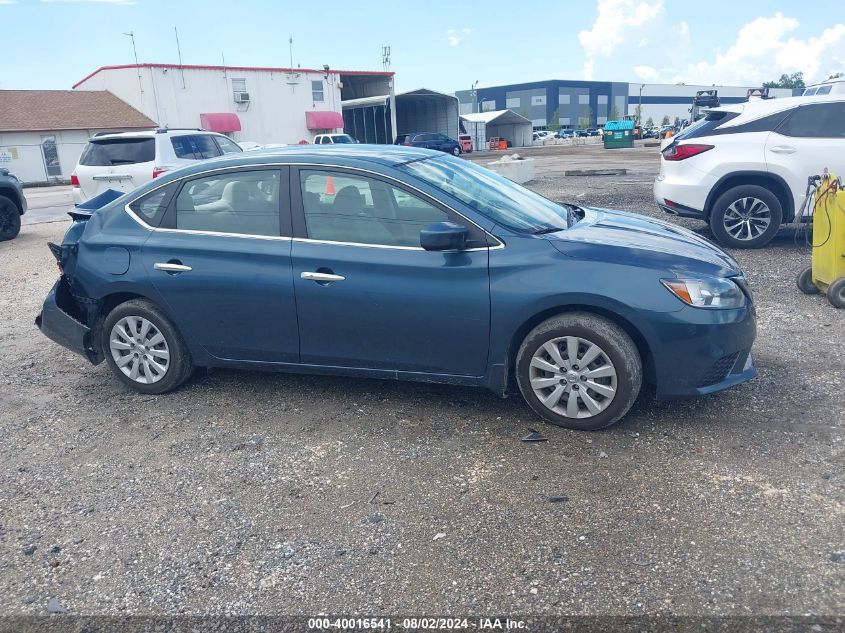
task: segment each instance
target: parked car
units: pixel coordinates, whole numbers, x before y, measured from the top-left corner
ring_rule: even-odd
[[[358,142],[348,134],[342,133],[335,133],[333,134],[320,134],[315,136],[313,142],[315,144],[354,144]]]
[[[600,136],[602,135],[602,131],[600,129],[596,128],[590,128],[586,130],[586,135],[592,137]]]
[[[0,241],[13,240],[19,233],[21,226],[21,216],[27,211],[27,202],[23,192],[22,183],[17,177],[7,169],[0,167]]]
[[[575,131],[575,136],[581,138],[585,138],[589,136],[588,131],[589,130],[583,129],[579,129]]]
[[[419,148],[355,145],[326,148],[307,146],[218,159],[171,172],[121,198],[89,201],[90,211],[77,210],[61,245],[50,245],[62,271],[36,321],[44,334],[96,364],[105,360],[119,381],[141,393],[158,394],[175,389],[192,375],[192,367],[243,367],[483,386],[505,396],[514,382],[534,411],[553,424],[580,429],[601,429],[624,417],[646,381],[659,397],[703,395],[736,385],[756,375],[750,352],[755,333],[755,312],[743,273],[731,257],[692,231],[634,214],[555,203],[471,162]]]
[[[224,154],[239,153],[243,150],[239,145],[224,135],[197,129],[164,129],[119,133],[100,133],[89,139],[71,176],[72,191],[74,202],[78,204],[108,189],[128,192],[170,170]]]
[[[461,146],[462,153],[471,153],[473,150],[473,143],[471,135],[462,133],[463,134],[459,134],[458,140]]]
[[[452,154],[456,156],[462,153],[461,144],[457,141],[442,133],[410,133],[408,134],[402,134],[397,137],[395,144],[410,147],[415,147],[436,150]]]
[[[566,130],[561,130],[560,133],[560,137],[565,139],[566,138],[574,138],[575,134],[574,130],[568,129]]]
[[[667,213],[708,221],[718,243],[736,248],[758,248],[770,243],[782,225],[801,218],[809,176],[820,174],[825,167],[837,173],[845,173],[845,93],[836,96],[783,98],[745,102],[711,109],[706,117],[676,135],[663,146],[660,172],[655,181],[654,192],[656,203]]]

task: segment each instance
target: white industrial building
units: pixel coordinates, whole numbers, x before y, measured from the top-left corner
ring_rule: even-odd
[[[77,92],[64,90],[0,90],[0,166],[8,169],[26,183],[39,183],[67,181],[90,137],[99,132],[119,132],[151,129],[157,126],[153,120],[106,91]]]
[[[183,128],[200,127],[229,135],[235,140],[291,144],[311,140],[316,133],[343,131],[342,101],[384,95],[393,100],[393,72],[338,71],[325,67],[321,69],[183,65],[171,64],[134,64],[99,68],[73,86],[74,90],[107,90],[157,122],[160,127]],[[395,130],[395,108],[390,108],[388,114]]]

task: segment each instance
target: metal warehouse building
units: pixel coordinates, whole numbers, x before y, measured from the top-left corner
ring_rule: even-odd
[[[748,89],[756,86],[740,87],[657,84],[587,81],[549,80],[537,82],[471,89],[456,92],[460,105],[461,114],[509,109],[531,120],[534,129],[545,129],[556,115],[561,129],[572,129],[601,126],[614,116],[633,115],[640,104],[642,121],[652,118],[658,125],[665,115],[671,120],[688,118],[694,94],[701,90],[717,90],[722,104],[737,103],[745,100]],[[773,97],[792,97],[792,89],[770,89],[769,94]]]

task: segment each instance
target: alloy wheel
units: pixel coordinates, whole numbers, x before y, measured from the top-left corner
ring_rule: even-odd
[[[571,418],[590,418],[604,411],[612,403],[617,391],[617,375],[614,365],[605,351],[593,342],[576,336],[566,336],[549,340],[538,348],[532,357],[529,370],[529,379],[533,392],[543,405],[557,414]]]
[[[119,320],[112,328],[109,339],[110,350],[116,366],[122,373],[134,381],[143,384],[154,384],[165,376],[170,363],[169,347],[165,338],[156,326],[149,320],[138,316],[128,316]]]
[[[725,230],[730,236],[739,241],[749,241],[760,237],[769,227],[771,223],[771,211],[767,204],[758,198],[750,197],[743,197],[733,202],[724,212],[723,223]]]

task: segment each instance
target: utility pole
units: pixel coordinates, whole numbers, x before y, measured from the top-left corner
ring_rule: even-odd
[[[178,28],[174,27],[175,36],[176,40],[178,57],[181,76],[182,80],[183,88],[184,90],[186,87],[184,74],[184,70],[182,64],[182,60],[180,44],[178,34]]]
[[[131,38],[133,51],[139,84],[140,92],[142,93],[144,92],[143,88],[142,79],[137,53],[135,42],[134,33],[133,31],[122,33]]]
[[[391,48],[388,44],[382,47],[382,62],[384,71],[389,71],[390,67],[390,62]]]
[[[639,90],[638,116],[637,125],[641,126],[642,112],[642,92],[645,84],[641,84]]]
[[[477,94],[477,85],[480,81],[476,80],[471,86],[470,95],[471,98],[472,112],[476,113],[478,109]]]
[[[292,35],[289,35],[289,48],[290,64],[290,68],[293,69],[293,40]]]

